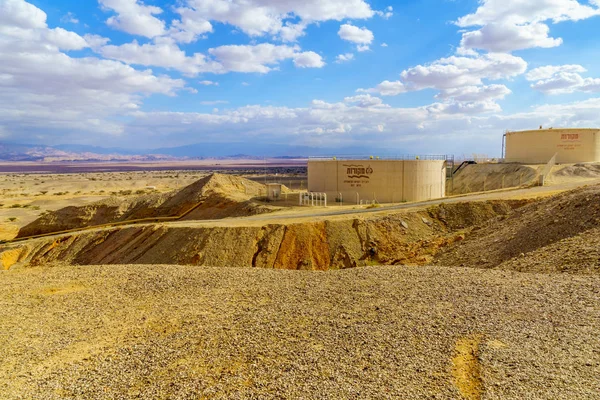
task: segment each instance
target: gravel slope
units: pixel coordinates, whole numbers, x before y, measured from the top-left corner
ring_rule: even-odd
[[[598,241],[596,230],[600,223],[600,184],[566,192],[535,202],[520,208],[510,215],[494,220],[490,220],[471,231],[464,241],[447,248],[436,256],[436,264],[447,266],[462,266],[478,268],[510,268],[521,271],[536,272],[556,272],[563,271],[571,273],[592,274],[600,272],[600,260],[595,257],[595,251],[589,252]],[[561,256],[557,253],[565,253]]]
[[[113,266],[54,266],[0,271],[1,301],[0,328],[0,397],[4,399],[95,399],[161,398],[178,399],[215,398],[353,398],[461,398],[461,393],[468,399],[594,399],[600,395],[600,303],[600,276],[533,274],[482,269],[427,267],[371,267],[329,272],[279,271],[260,269],[224,269],[178,266],[117,265]]]

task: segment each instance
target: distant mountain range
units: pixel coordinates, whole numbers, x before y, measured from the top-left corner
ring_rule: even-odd
[[[264,157],[273,158],[304,158],[308,156],[313,156],[353,154],[363,154],[365,149],[353,148],[317,148],[305,146],[273,145],[266,145],[252,152],[248,150],[248,143],[218,143],[196,144],[169,148],[147,149],[136,150],[71,144],[56,145],[52,146],[5,143],[0,143],[0,161],[58,162],[127,161],[170,161],[200,159],[260,159]]]

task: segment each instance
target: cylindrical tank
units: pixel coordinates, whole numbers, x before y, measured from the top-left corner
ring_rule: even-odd
[[[346,202],[361,200],[368,203],[372,202],[385,203],[426,200],[445,196],[446,165],[445,160],[429,160],[421,159],[399,160],[357,159],[336,160],[331,159],[310,159],[308,163],[308,190],[312,192],[325,192],[330,200],[342,198]]]
[[[543,129],[523,131],[507,132],[505,140],[505,161],[529,164],[545,164],[557,153],[556,163],[563,163],[600,162],[600,129],[551,129]]]

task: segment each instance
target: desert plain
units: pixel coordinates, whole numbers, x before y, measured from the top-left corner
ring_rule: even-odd
[[[187,170],[4,174],[0,176],[0,226],[5,243],[0,246],[2,301],[0,317],[0,399],[259,398],[286,398],[592,399],[600,397],[600,251],[600,182],[591,167],[555,172],[555,186],[527,187],[519,170],[509,178],[523,186],[422,203],[373,206],[298,207],[294,203],[265,202],[263,183],[277,180],[286,185],[290,199],[303,188],[305,176],[295,166],[271,171],[251,170]],[[480,172],[488,182],[499,182],[494,172]],[[137,222],[142,217],[158,220]]]

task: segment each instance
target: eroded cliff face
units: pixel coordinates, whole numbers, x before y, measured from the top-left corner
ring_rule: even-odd
[[[464,231],[477,224],[499,216],[509,214],[524,202],[495,201],[489,202],[440,205],[424,210],[372,216],[365,218],[334,219],[322,221],[256,226],[223,227],[151,225],[132,226],[94,230],[34,240],[0,247],[0,259],[7,260],[3,267],[7,269],[17,265],[40,265],[59,262],[80,265],[109,264],[156,264],[205,265],[220,267],[252,267],[303,270],[322,270],[348,268],[377,264],[427,264],[440,249],[464,238]]]

